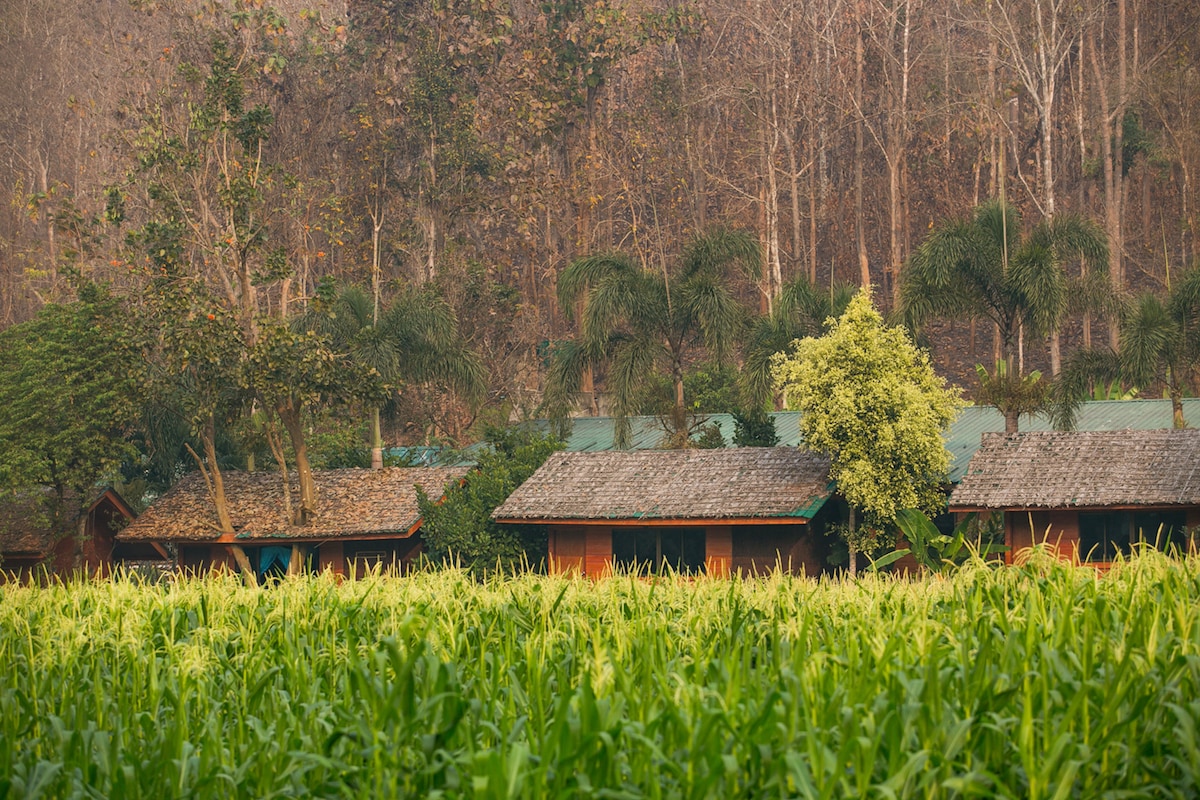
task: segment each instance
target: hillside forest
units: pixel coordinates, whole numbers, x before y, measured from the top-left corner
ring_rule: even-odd
[[[171,408],[198,462],[216,458],[232,437],[259,442],[263,460],[305,459],[299,428],[336,433],[342,423],[305,415],[341,408],[358,436],[390,445],[477,439],[482,423],[538,415],[552,398],[586,413],[655,411],[689,392],[688,407],[778,402],[745,374],[734,401],[736,372],[770,359],[746,343],[811,331],[779,324],[781,315],[808,313],[817,327],[854,286],[871,285],[880,310],[902,318],[905,279],[926,242],[999,207],[1013,253],[1051,253],[1061,295],[1053,315],[1018,312],[1009,331],[980,303],[907,303],[939,370],[972,391],[1000,376],[1016,332],[1019,377],[1036,368],[1051,377],[1079,350],[1117,352],[1121,297],[1167,295],[1195,263],[1200,203],[1200,6],[1188,0],[560,0],[282,0],[272,5],[256,0],[5,0],[0,36],[0,327],[15,329],[54,305],[84,303],[89,314],[128,326],[81,361]],[[1094,248],[1055,245],[1060,221],[1091,236]],[[144,431],[169,425],[144,408],[129,410]],[[618,297],[656,297],[641,321]],[[652,357],[617,347],[643,338],[662,351]],[[1170,371],[1141,382],[1142,393],[1159,392]]]

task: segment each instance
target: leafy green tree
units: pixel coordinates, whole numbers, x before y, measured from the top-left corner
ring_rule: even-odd
[[[994,375],[993,387],[1029,388],[1015,356],[1020,337],[1025,333],[1043,337],[1057,330],[1069,307],[1072,294],[1083,295],[1081,288],[1074,290],[1062,264],[1080,257],[1091,265],[1093,275],[1101,275],[1107,266],[1108,252],[1103,232],[1094,223],[1068,214],[1039,222],[1027,236],[1022,236],[1022,219],[1016,208],[993,200],[977,207],[971,219],[951,221],[936,228],[912,256],[902,276],[901,308],[905,321],[916,331],[933,317],[990,319],[995,325],[1000,339],[999,360],[1004,361],[1004,376]],[[1002,393],[997,399],[1009,432],[1015,432],[1024,406],[1019,402],[1007,403]]]
[[[546,405],[552,416],[565,417],[587,366],[608,363],[607,386],[612,395],[618,446],[627,446],[630,431],[627,416],[636,411],[639,390],[657,369],[669,374],[673,391],[670,425],[677,436],[687,438],[688,412],[684,389],[685,365],[695,346],[702,345],[718,365],[731,356],[749,314],[732,292],[737,267],[746,278],[756,278],[761,267],[758,243],[746,232],[716,229],[691,240],[673,272],[644,270],[625,253],[611,252],[577,259],[559,276],[558,291],[560,307],[569,313],[582,300],[584,305],[578,337],[558,351],[548,377]]]
[[[381,468],[383,446],[379,407],[385,396],[404,384],[434,382],[446,385],[473,401],[480,400],[486,391],[486,371],[479,357],[465,345],[450,306],[432,288],[413,288],[402,290],[382,312],[368,293],[358,286],[347,286],[338,291],[328,282],[321,287],[317,300],[300,322],[301,327],[327,334],[333,345],[361,369],[375,372],[382,382],[378,401],[370,403],[372,467]]]
[[[551,454],[564,446],[560,440],[524,430],[512,428],[489,430],[487,436],[490,447],[478,458],[478,464],[461,485],[448,487],[444,499],[431,498],[418,488],[418,502],[423,520],[422,531],[428,556],[436,562],[453,559],[474,570],[484,571],[498,567],[505,569],[519,568],[523,563],[534,565],[544,561],[546,544],[545,530],[537,526],[501,526],[491,520],[490,515],[509,495],[538,469]]]
[[[327,336],[311,331],[297,331],[278,321],[262,320],[259,339],[249,351],[243,364],[243,386],[256,394],[266,408],[278,417],[290,441],[298,478],[300,497],[293,516],[295,524],[304,525],[317,514],[317,500],[306,438],[306,424],[309,412],[323,404],[340,404],[363,398],[378,399],[381,385],[378,373],[355,363],[344,353],[337,351]],[[277,452],[277,460],[284,466],[281,452]]]
[[[202,475],[214,504],[219,531],[231,535],[235,532],[225,496],[222,468],[218,454],[218,439],[240,412],[244,392],[240,384],[241,365],[245,355],[245,340],[239,321],[222,301],[210,293],[202,282],[178,276],[167,251],[155,257],[162,273],[153,279],[143,299],[142,311],[148,335],[143,354],[149,375],[146,413],[150,416],[173,416],[181,419],[200,446],[200,454],[188,443],[184,444]],[[149,426],[154,430],[172,427],[156,424]]]
[[[749,412],[739,411],[733,412],[734,422],[734,430],[733,443],[735,447],[773,447],[778,444],[779,438],[776,428],[774,417],[762,411],[756,409]]]
[[[0,487],[11,490],[44,487],[52,491],[55,524],[74,519],[97,482],[114,474],[123,461],[137,455],[132,439],[140,418],[139,395],[144,376],[138,352],[138,336],[122,306],[103,288],[85,283],[75,303],[46,305],[34,319],[0,332]]]
[[[783,391],[787,408],[800,411],[803,446],[831,457],[830,475],[851,508],[847,537],[851,575],[855,574],[855,553],[872,533],[888,529],[901,509],[916,508],[932,512],[943,505],[950,456],[941,437],[963,405],[958,393],[934,373],[927,356],[915,346],[902,328],[885,326],[867,291],[861,291],[823,337],[798,340],[791,353],[776,358],[776,386]],[[858,529],[856,515],[861,510],[866,530]]]

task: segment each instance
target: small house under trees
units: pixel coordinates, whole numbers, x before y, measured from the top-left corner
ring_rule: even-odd
[[[23,579],[34,577],[43,569],[50,574],[65,576],[78,572],[88,575],[108,575],[115,562],[166,560],[166,552],[146,542],[116,547],[116,537],[119,529],[134,519],[134,511],[114,489],[108,488],[101,491],[76,514],[68,510],[79,508],[78,497],[69,496],[59,501],[52,491],[42,489],[28,490],[9,495],[0,506],[0,579],[9,574]]]
[[[119,536],[121,543],[153,541],[172,544],[176,549],[178,566],[186,571],[238,570],[233,548],[240,546],[257,575],[329,570],[338,575],[360,575],[371,568],[404,569],[421,550],[416,485],[432,496],[441,496],[445,484],[463,479],[467,467],[416,467],[373,470],[349,469],[314,471],[314,480],[320,501],[317,515],[305,525],[295,525],[287,506],[298,501],[298,486],[293,473],[287,497],[279,472],[225,472],[225,490],[235,535],[222,534],[216,523],[213,504],[201,475],[191,473],[165,494]]]
[[[556,453],[492,514],[501,523],[547,525],[550,570],[598,577],[614,569],[652,571],[668,568],[682,572],[714,574],[769,572],[778,565],[790,571],[817,574],[825,567],[824,537],[817,535],[828,513],[821,513],[832,493],[828,459],[793,447],[671,450]]]
[[[1200,523],[1200,430],[1129,430],[1117,431],[1031,432],[1015,434],[985,434],[949,504],[953,512],[1002,512],[1009,563],[1037,543],[1045,543],[1062,557],[1077,562],[1106,566],[1120,555],[1129,555],[1138,543],[1186,552],[1196,545],[1191,533]]]

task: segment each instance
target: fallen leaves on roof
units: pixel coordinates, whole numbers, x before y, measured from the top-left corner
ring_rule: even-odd
[[[415,486],[419,485],[431,497],[440,497],[447,483],[460,480],[467,472],[467,467],[434,468],[433,467],[323,470],[313,472],[318,496],[317,517],[304,527],[292,524],[285,514],[282,478],[279,472],[223,472],[225,491],[237,540],[314,540],[386,534],[407,535],[419,519]],[[120,533],[119,540],[198,541],[214,540],[220,537],[214,503],[200,474],[191,472]],[[296,473],[289,475],[293,505],[299,503],[299,488]]]

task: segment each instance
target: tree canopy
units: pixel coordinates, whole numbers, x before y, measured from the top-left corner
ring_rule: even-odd
[[[853,510],[861,512],[867,527],[878,530],[890,526],[900,510],[914,507],[931,513],[945,504],[942,489],[947,479],[950,455],[941,437],[963,405],[958,392],[935,374],[926,354],[915,346],[903,328],[887,326],[872,304],[869,290],[858,293],[824,336],[796,341],[790,353],[778,355],[775,364],[776,386],[783,392],[786,408],[801,411],[800,423],[804,446],[831,457],[831,477]],[[861,535],[854,530],[853,513],[849,539],[851,562]]]
[[[565,415],[587,366],[605,364],[608,368],[608,388],[612,395],[618,446],[627,444],[629,430],[625,417],[634,412],[639,390],[656,368],[670,375],[673,388],[672,423],[675,433],[685,439],[687,410],[683,382],[687,357],[699,343],[719,365],[731,356],[748,314],[734,293],[732,284],[738,273],[751,278],[758,276],[760,253],[754,238],[745,232],[719,228],[697,236],[687,245],[674,270],[654,271],[640,268],[632,257],[615,251],[577,259],[564,271],[558,282],[559,301],[564,313],[571,314],[577,303],[583,303],[579,336],[559,350],[548,375],[547,406],[554,414]]]
[[[132,440],[140,417],[138,394],[143,376],[137,336],[119,303],[103,288],[88,284],[80,289],[80,300],[69,304],[49,304],[31,321],[0,331],[0,434],[0,486],[10,489],[40,486],[52,489],[60,501],[70,495],[83,502],[100,479],[114,476],[122,461],[137,454]]]

